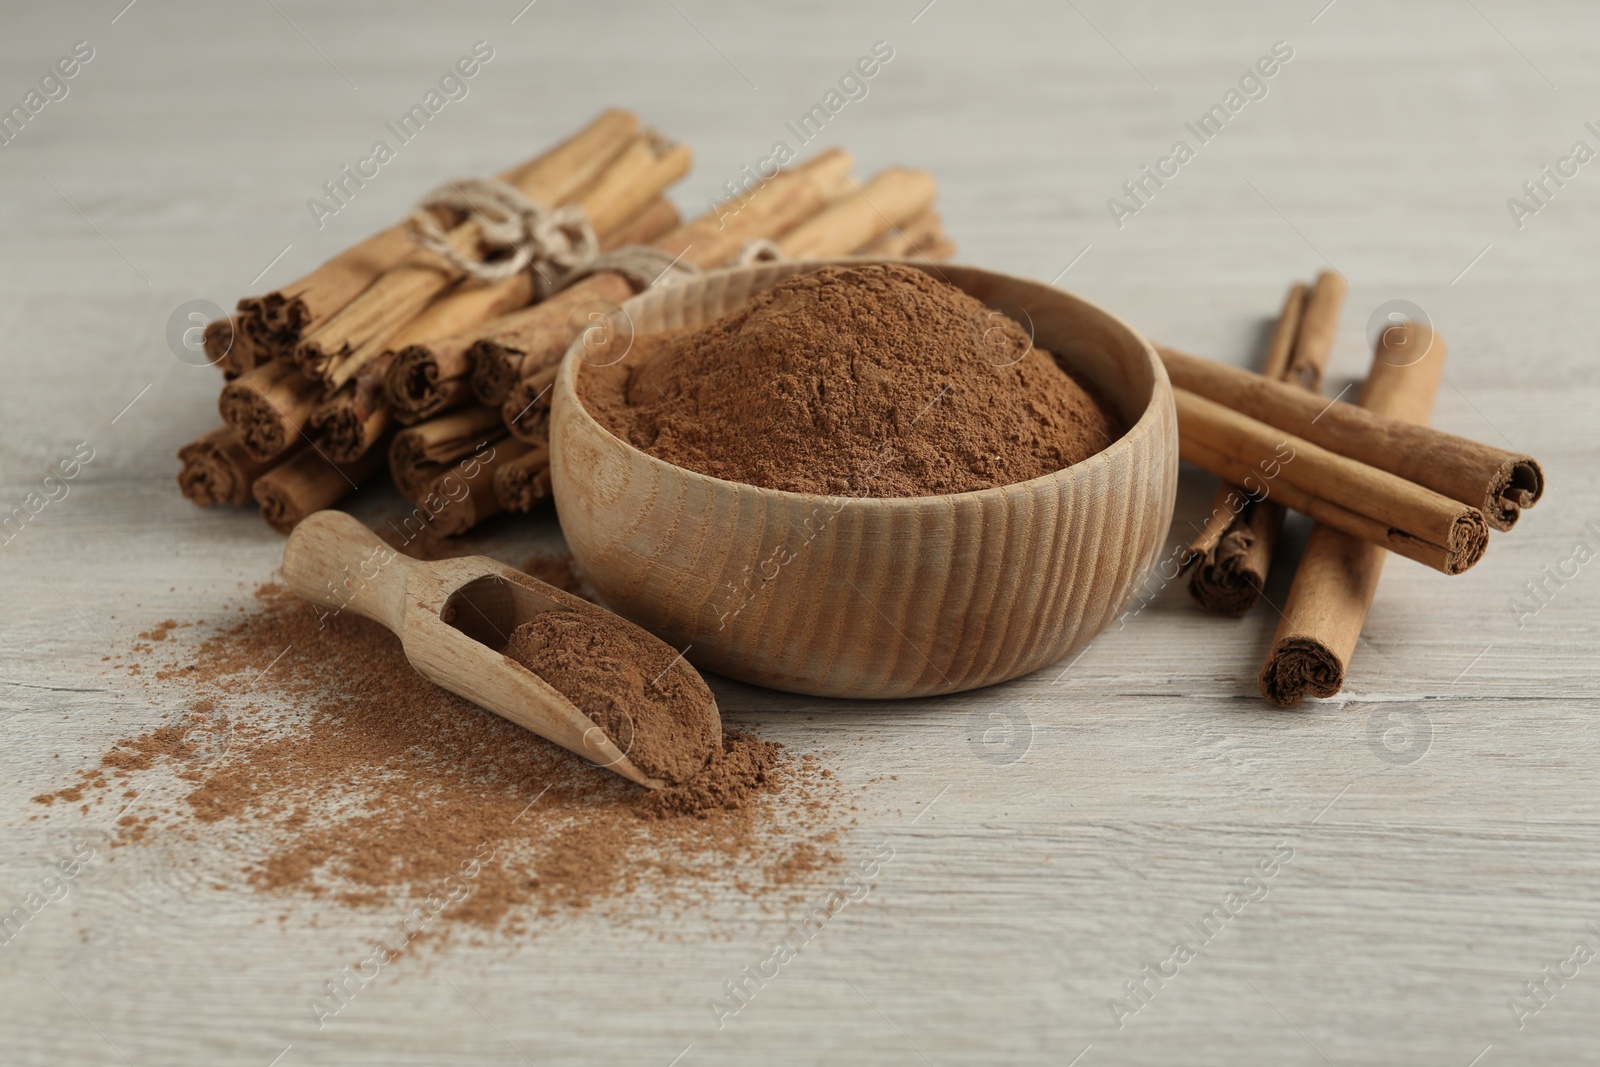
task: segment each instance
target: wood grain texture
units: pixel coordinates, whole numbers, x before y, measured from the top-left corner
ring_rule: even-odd
[[[1594,5],[1474,0],[1176,3],[751,5],[705,0],[591,4],[518,2],[196,5],[109,5],[11,5],[0,39],[0,102],[15,103],[72,41],[91,40],[98,55],[0,156],[0,495],[6,514],[81,440],[96,451],[79,476],[0,550],[0,906],[9,908],[82,838],[97,858],[0,953],[0,1061],[22,1065],[487,1065],[627,1063],[658,1067],[781,1063],[1139,1065],[1590,1065],[1600,1038],[1600,975],[1590,963],[1519,1030],[1506,1004],[1600,919],[1600,562],[1549,580],[1600,514],[1597,444],[1600,173],[1591,162],[1519,230],[1505,202],[1600,119]],[[1151,339],[1255,368],[1286,283],[1333,264],[1352,282],[1323,388],[1330,400],[1370,366],[1369,315],[1396,297],[1421,305],[1453,347],[1432,425],[1540,457],[1547,494],[1471,573],[1450,579],[1400,562],[1387,566],[1341,696],[1284,714],[1263,704],[1254,685],[1289,583],[1274,574],[1256,611],[1239,621],[1204,616],[1177,582],[1149,581],[1126,616],[1062,662],[985,691],[886,703],[799,697],[712,677],[723,718],[820,760],[853,792],[855,821],[831,846],[851,863],[887,840],[897,852],[865,902],[846,911],[722,1030],[705,1003],[768,953],[791,915],[741,893],[734,867],[678,912],[642,897],[627,923],[591,914],[539,920],[529,938],[403,958],[320,1031],[304,1003],[391,918],[251,893],[223,834],[113,849],[111,820],[44,820],[29,799],[96,763],[109,744],[175,714],[138,680],[101,664],[162,619],[225,621],[278,566],[284,542],[251,511],[194,507],[176,493],[174,450],[216,426],[217,370],[175,360],[164,335],[175,307],[278,287],[396,220],[443,177],[482,174],[538,152],[608,105],[626,106],[693,145],[697,163],[674,197],[692,218],[881,38],[896,54],[815,141],[853,148],[863,175],[896,163],[930,169],[940,181],[938,212],[965,261],[1067,287],[1120,314]],[[481,35],[497,58],[320,231],[305,204]],[[1280,38],[1297,54],[1228,127],[1119,230],[1105,205]],[[1214,942],[1119,1030],[1106,1005],[1282,841],[1296,854]],[[514,565],[562,544],[549,512],[491,523],[471,549]],[[1214,479],[1183,468],[1169,545],[1186,542],[1209,509]],[[374,527],[410,511],[393,493],[365,490],[348,504]],[[1293,559],[1307,525],[1291,515],[1280,555]]]
[[[1177,428],[1170,386],[1152,346],[1130,327],[1093,304],[1037,283],[963,266],[943,265],[929,271],[1033,328],[1035,342],[1093,381],[1130,429],[1107,448],[1079,464],[1030,481],[975,492],[918,498],[835,497],[770,490],[698,474],[650,456],[609,433],[582,405],[580,378],[591,352],[582,338],[572,344],[557,380],[552,416],[552,489],[574,557],[612,607],[669,640],[699,666],[754,684],[816,696],[881,699],[953,693],[1006,681],[1059,659],[1086,642],[1123,611],[1155,562],[1171,519],[1177,472]],[[629,299],[615,315],[638,353],[638,338],[708,324],[779,280],[827,263],[819,260],[723,271]],[[864,468],[851,479],[869,485],[874,473]]]

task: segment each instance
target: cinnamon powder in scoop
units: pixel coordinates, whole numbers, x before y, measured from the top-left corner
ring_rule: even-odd
[[[543,611],[514,629],[504,653],[541,677],[594,721],[638,769],[647,775],[676,785],[704,772],[719,749],[720,731],[712,713],[714,698],[699,674],[668,646],[620,618],[563,610]]]
[[[924,271],[903,265],[832,266],[789,278],[754,296],[749,303],[697,331],[642,338],[628,358],[612,367],[587,367],[581,381],[586,406],[613,433],[654,456],[696,472],[764,487],[815,494],[902,497],[964,492],[1033,479],[1077,463],[1108,446],[1124,429],[1116,414],[1033,340],[1026,327]]]

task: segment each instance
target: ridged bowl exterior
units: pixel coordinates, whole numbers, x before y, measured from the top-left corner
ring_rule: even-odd
[[[609,605],[682,649],[696,666],[755,684],[791,692],[843,698],[899,698],[956,692],[1009,680],[1060,659],[1088,641],[1123,610],[1159,554],[1171,518],[1177,479],[1178,436],[1170,383],[1153,347],[1131,327],[1087,301],[1042,284],[969,267],[940,265],[922,267],[1033,327],[1036,342],[1094,381],[1131,426],[1125,435],[1089,460],[1027,482],[960,494],[913,498],[829,497],[765,489],[706,476],[658,460],[612,435],[581,405],[576,386],[586,360],[581,338],[566,356],[553,393],[552,485],[563,529],[573,556]],[[622,306],[635,335],[708,323],[784,277],[823,265],[810,261],[725,270],[642,294]]]

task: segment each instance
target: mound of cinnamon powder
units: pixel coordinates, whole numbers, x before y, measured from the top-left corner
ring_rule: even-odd
[[[641,772],[672,784],[682,783],[706,771],[720,747],[720,729],[713,712],[714,696],[695,670],[668,645],[616,616],[560,610],[543,611],[514,629],[504,653],[541,677],[593,720]]]
[[[1117,416],[1048,352],[1035,346],[1025,327],[960,290],[912,266],[872,265],[830,267],[786,279],[703,329],[653,338],[616,366],[585,370],[584,401],[603,425],[637,447],[673,464],[717,477],[775,489],[821,494],[896,497],[956,493],[1025,481],[1077,463],[1103,449],[1124,430]]]

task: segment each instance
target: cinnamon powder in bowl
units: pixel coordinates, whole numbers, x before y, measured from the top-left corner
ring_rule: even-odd
[[[1094,395],[1093,387],[1061,366],[1017,321],[920,269],[894,263],[828,267],[785,279],[708,326],[651,337],[648,358],[621,362],[586,376],[585,402],[604,427],[634,446],[677,466],[736,482],[802,493],[906,497],[959,493],[1029,480],[1078,463],[1111,443],[1124,430],[1119,416]]]
[[[608,605],[678,647],[698,666],[757,684],[816,695],[874,699],[954,692],[1017,677],[1066,655],[1117,616],[1160,552],[1176,492],[1177,432],[1170,383],[1150,343],[1125,323],[1087,301],[1041,284],[964,266],[849,262],[776,264],[714,272],[632,298],[614,316],[603,354],[576,341],[556,380],[552,413],[552,486],[570,549]]]

